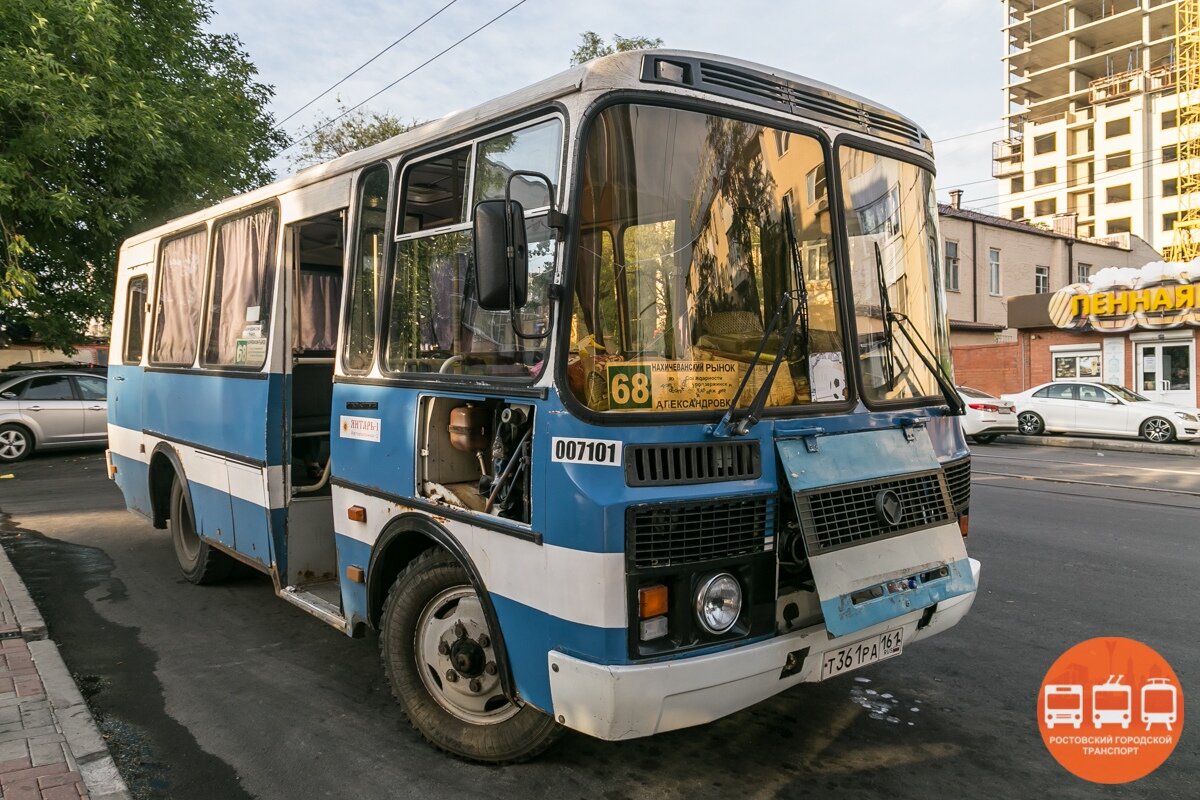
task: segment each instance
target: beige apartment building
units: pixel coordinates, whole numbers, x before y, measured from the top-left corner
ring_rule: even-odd
[[[1101,241],[1089,241],[1022,222],[957,207],[962,191],[954,191],[952,204],[939,206],[945,291],[952,345],[975,345],[1016,341],[1016,331],[1008,327],[1008,299],[1013,296],[1051,293],[1071,283],[1083,282],[1105,267],[1138,267],[1161,258],[1156,250],[1137,236],[1124,234]]]
[[[1180,132],[1176,123],[1179,100],[1175,92],[1175,0],[1002,0],[1005,12],[1005,138],[993,144],[993,176],[999,180],[999,213],[1007,218],[1045,224],[1061,232],[1088,238],[1133,233],[1161,251],[1172,243],[1172,226],[1179,210],[1177,150]]]

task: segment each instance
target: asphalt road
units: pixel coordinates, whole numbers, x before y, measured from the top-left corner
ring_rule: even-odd
[[[499,769],[466,765],[430,750],[403,722],[383,681],[374,638],[351,640],[273,596],[268,579],[254,576],[221,587],[193,587],[179,576],[169,538],[124,510],[120,495],[105,477],[103,457],[94,451],[45,456],[0,471],[0,509],[11,517],[0,525],[0,536],[40,607],[137,796],[178,798],[519,797],[539,798],[874,797],[1196,797],[1200,762],[1198,731],[1188,730],[1173,756],[1158,772],[1132,785],[1100,788],[1065,773],[1044,749],[1036,728],[1036,695],[1045,670],[1068,646],[1093,636],[1126,635],[1148,643],[1170,660],[1187,691],[1200,698],[1200,651],[1192,599],[1200,562],[1200,461],[1190,458],[1009,445],[977,447],[969,550],[983,563],[980,593],[971,614],[952,631],[906,650],[904,656],[822,684],[805,685],[709,726],[629,742],[605,744],[571,732],[536,763]],[[870,690],[891,708],[875,715],[853,700]]]

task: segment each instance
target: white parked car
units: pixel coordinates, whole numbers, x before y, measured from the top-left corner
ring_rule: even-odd
[[[1160,443],[1175,440],[1191,440],[1200,435],[1200,410],[1154,401],[1118,385],[1060,381],[1043,384],[1020,393],[1004,394],[1002,398],[1013,402],[1016,406],[1018,431],[1023,434],[1036,435],[1045,432],[1073,432],[1131,436],[1140,436],[1147,441]]]
[[[960,419],[964,434],[975,442],[981,444],[988,444],[995,440],[999,435],[1017,432],[1017,418],[1014,405],[1011,401],[996,398],[980,390],[969,387],[960,386],[956,388],[964,403],[965,413]]]

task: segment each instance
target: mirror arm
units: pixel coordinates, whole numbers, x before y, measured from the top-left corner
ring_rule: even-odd
[[[528,170],[515,170],[509,174],[505,184],[504,192],[506,227],[506,247],[509,290],[510,324],[515,335],[522,340],[542,340],[549,336],[550,332],[529,334],[520,330],[517,320],[517,310],[515,300],[515,266],[514,233],[511,227],[512,213],[511,183],[519,175],[538,179],[546,184],[548,201],[547,225],[559,235],[555,238],[560,239],[565,232],[568,220],[566,215],[556,209],[554,195],[554,184],[548,176],[540,172]],[[551,300],[558,300],[560,293],[554,289],[558,284],[552,284],[550,294]],[[547,316],[552,320],[552,315]]]

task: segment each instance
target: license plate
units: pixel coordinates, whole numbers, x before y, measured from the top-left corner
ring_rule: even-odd
[[[824,654],[821,672],[821,681],[863,666],[881,661],[902,654],[902,645],[903,629],[895,629]]]
[[[999,414],[1012,414],[1014,411],[1014,409],[1010,407],[999,407]]]

